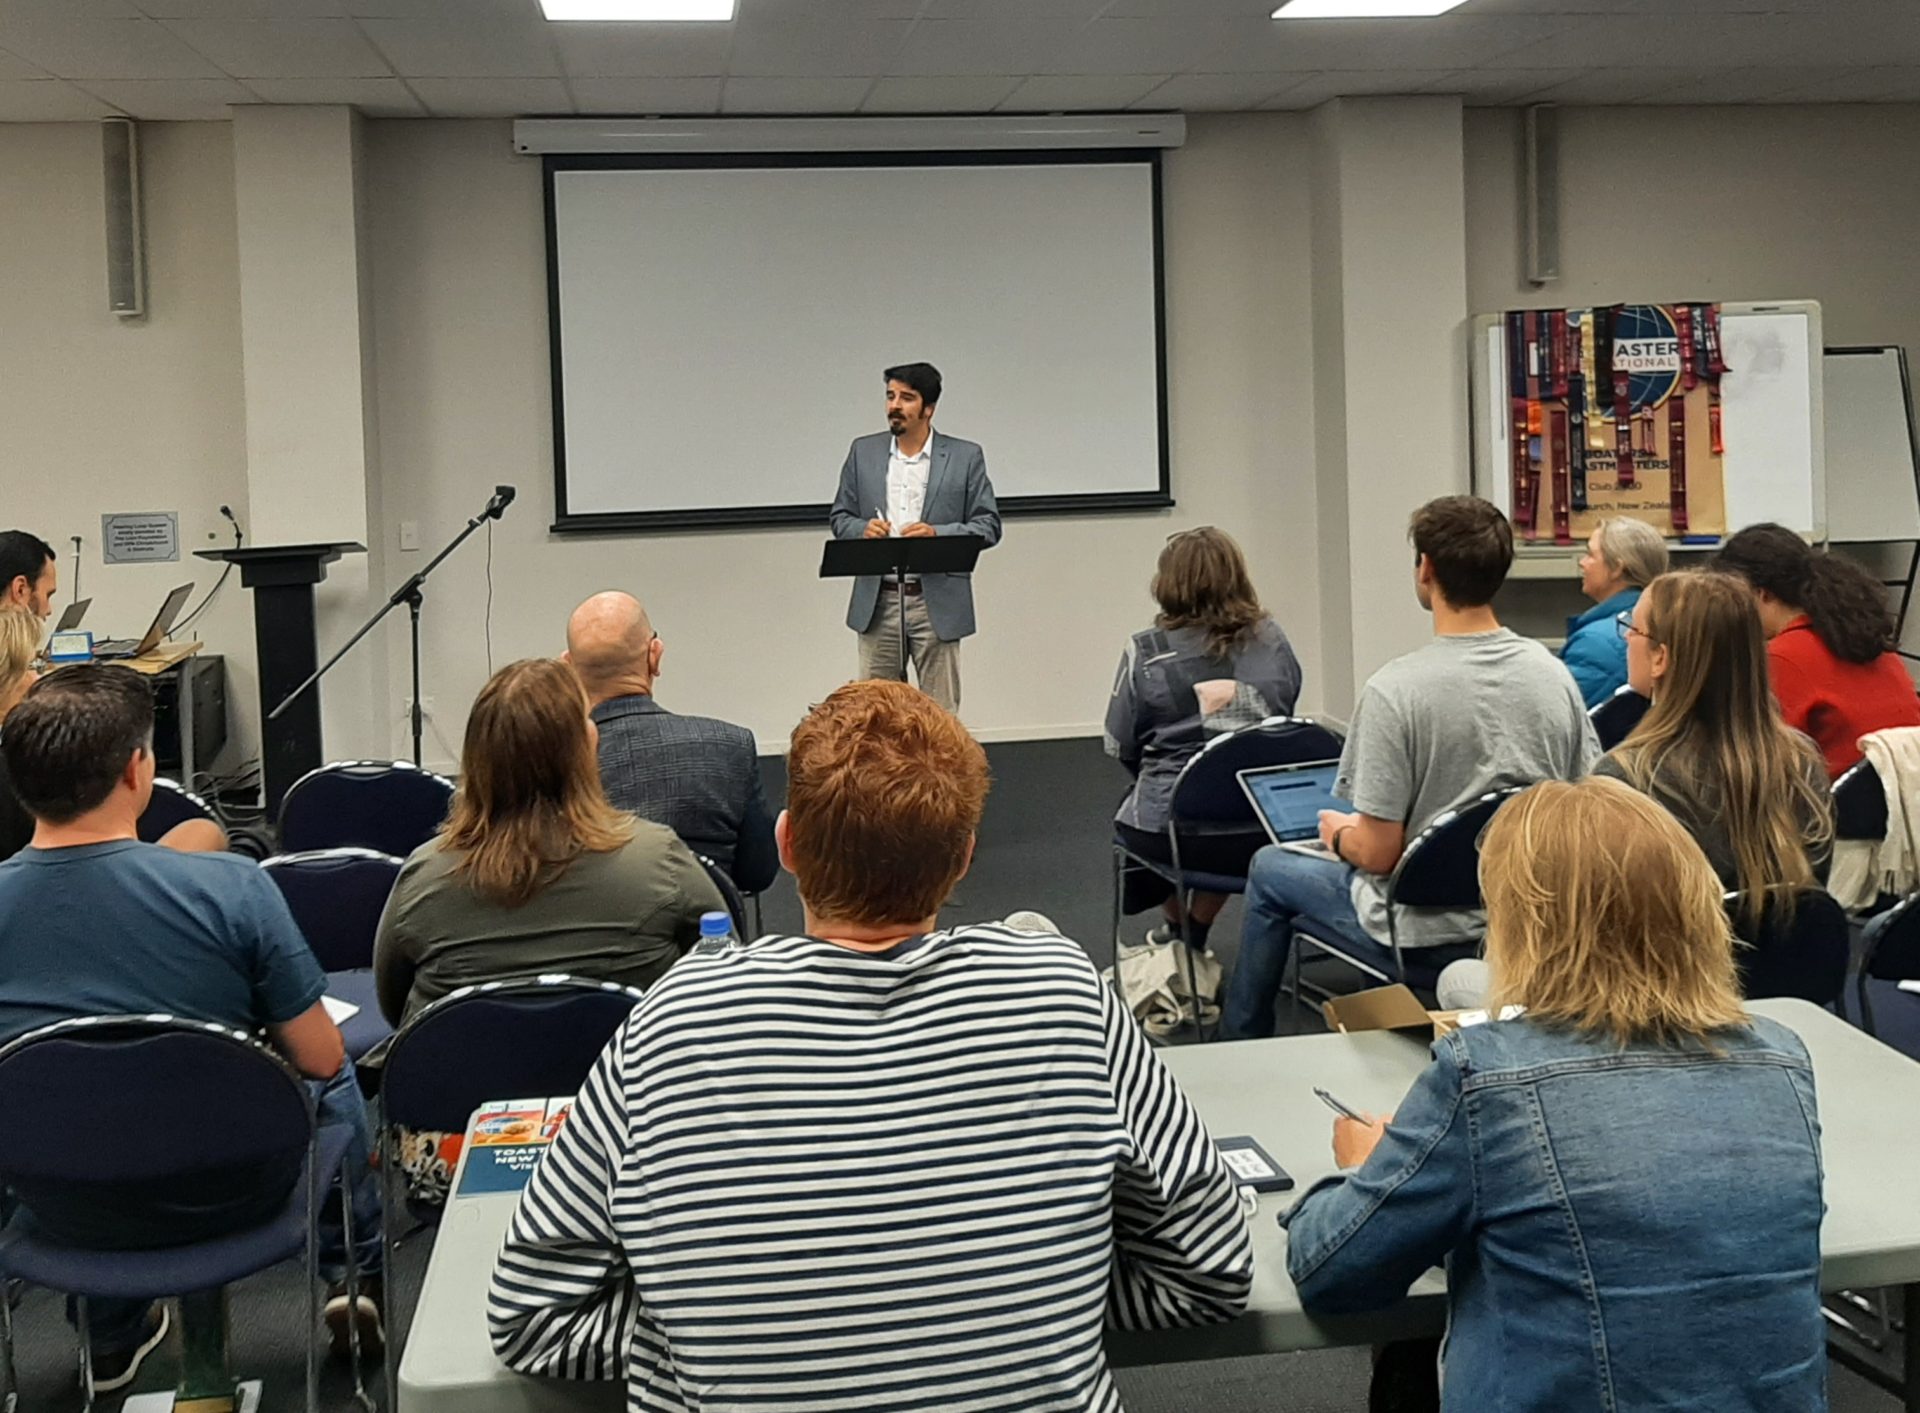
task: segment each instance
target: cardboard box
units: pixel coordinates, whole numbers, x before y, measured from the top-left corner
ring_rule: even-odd
[[[1438,1039],[1465,1024],[1480,1023],[1488,1018],[1484,1011],[1431,1011],[1425,1008],[1413,992],[1403,984],[1395,984],[1326,1000],[1323,1006],[1323,1014],[1330,1028],[1337,1033],[1353,1033],[1378,1030],[1427,1031]]]

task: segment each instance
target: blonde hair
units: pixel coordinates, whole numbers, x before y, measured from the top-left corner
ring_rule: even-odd
[[[1753,596],[1736,576],[1710,571],[1662,575],[1644,594],[1645,632],[1650,644],[1666,646],[1669,664],[1651,708],[1612,756],[1630,783],[1640,790],[1695,802],[1726,829],[1735,864],[1735,885],[1744,894],[1747,917],[1757,922],[1770,902],[1789,907],[1796,892],[1817,882],[1812,860],[1831,837],[1831,804],[1817,750],[1806,737],[1785,725],[1770,686],[1766,643]]]
[[[1658,532],[1645,522],[1627,517],[1615,517],[1602,522],[1599,528],[1599,551],[1606,564],[1625,579],[1630,586],[1643,587],[1667,572],[1669,564],[1668,546]]]
[[[524,904],[560,877],[580,854],[616,851],[634,837],[634,817],[614,809],[605,796],[590,735],[586,694],[572,667],[553,659],[520,660],[501,669],[483,686],[468,717],[460,780],[443,833],[443,846],[459,855],[455,870],[481,897],[510,908]]]
[[[33,683],[32,665],[39,652],[42,626],[37,616],[23,606],[7,605],[0,608],[0,719],[4,719]]]
[[[1493,817],[1481,848],[1480,876],[1488,923],[1485,949],[1494,980],[1492,1006],[1524,1005],[1531,1019],[1628,1041],[1680,1042],[1746,1023],[1721,887],[1699,846],[1663,807],[1620,781],[1591,776],[1577,783],[1541,782],[1510,801]]]

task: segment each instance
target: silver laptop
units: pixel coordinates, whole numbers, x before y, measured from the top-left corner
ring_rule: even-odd
[[[155,618],[144,636],[139,639],[114,639],[94,644],[95,659],[108,659],[137,657],[155,649],[171,629],[194,586],[191,582],[174,587],[167,596]]]
[[[74,601],[67,606],[55,625],[53,632],[66,632],[79,628],[91,604],[91,598]]]
[[[1350,810],[1351,804],[1332,793],[1340,764],[1335,760],[1246,769],[1236,775],[1255,813],[1273,842],[1281,848],[1315,857],[1332,859],[1333,855],[1319,840],[1319,813],[1324,810]]]

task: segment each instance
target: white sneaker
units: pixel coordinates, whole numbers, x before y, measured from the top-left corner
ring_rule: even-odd
[[[1021,910],[1008,915],[1003,921],[1004,925],[1027,932],[1061,935],[1058,926],[1047,916],[1031,910]]]

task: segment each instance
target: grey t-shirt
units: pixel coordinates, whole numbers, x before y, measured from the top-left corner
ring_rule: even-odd
[[[1491,632],[1443,637],[1382,667],[1367,683],[1356,708],[1342,758],[1336,790],[1365,815],[1404,823],[1408,841],[1440,814],[1491,790],[1549,779],[1576,779],[1586,774],[1601,753],[1577,687],[1564,665],[1540,644],[1503,628]],[[1402,947],[1432,946],[1478,938],[1485,926],[1480,910],[1401,908],[1396,922]],[[1362,926],[1381,943],[1388,941],[1385,876],[1355,870],[1351,896]]]

